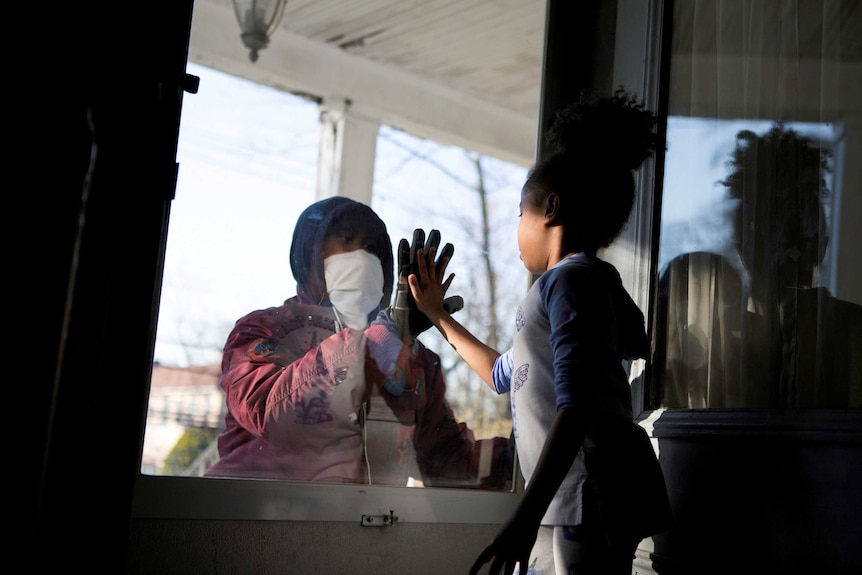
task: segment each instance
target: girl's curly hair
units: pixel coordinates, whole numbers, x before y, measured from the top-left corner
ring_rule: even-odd
[[[547,134],[547,141],[552,153],[604,156],[607,161],[617,163],[630,170],[637,169],[655,150],[658,144],[655,128],[657,120],[655,114],[649,111],[632,95],[620,88],[609,98],[583,95],[579,101],[564,108],[557,115]]]
[[[655,131],[658,118],[633,96],[620,87],[610,98],[582,94],[580,99],[561,110],[547,133],[548,154],[529,172],[525,188],[531,191],[536,202],[555,192],[561,199],[561,213],[576,249],[590,252],[608,246],[621,232],[630,215],[634,200],[635,185],[633,171],[639,168],[658,146],[658,137]]]

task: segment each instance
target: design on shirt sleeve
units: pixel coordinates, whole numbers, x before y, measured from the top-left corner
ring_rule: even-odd
[[[529,363],[524,363],[514,372],[512,380],[513,380],[512,391],[515,392],[519,390],[526,382],[528,375],[529,367]]]
[[[526,322],[524,313],[523,309],[520,305],[516,310],[515,325],[516,331],[520,332],[520,331],[524,326]]]
[[[254,361],[270,361],[280,363],[284,355],[284,351],[280,344],[276,341],[271,339],[257,339],[249,346],[248,357]]]
[[[517,408],[515,400],[513,395],[510,401],[511,408],[512,426],[512,433],[515,440],[519,439],[518,421],[517,412]]]

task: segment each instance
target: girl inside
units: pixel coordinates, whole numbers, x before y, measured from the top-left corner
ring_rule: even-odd
[[[471,368],[497,393],[510,393],[516,449],[527,487],[517,508],[476,560],[469,573],[475,574],[490,561],[490,574],[529,573],[630,575],[635,551],[641,539],[666,529],[670,510],[662,474],[646,433],[634,420],[626,361],[647,357],[649,346],[642,313],[622,285],[618,271],[599,255],[620,234],[632,210],[635,191],[634,172],[657,147],[656,117],[622,89],[609,98],[584,97],[561,112],[548,133],[550,152],[531,170],[522,189],[517,239],[523,266],[537,277],[516,311],[513,347],[503,354],[484,345],[446,312],[441,302],[454,276],[443,278],[419,256],[417,270],[407,278],[416,304]]]

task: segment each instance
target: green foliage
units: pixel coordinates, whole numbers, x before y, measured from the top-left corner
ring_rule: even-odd
[[[219,429],[201,427],[188,427],[165,459],[162,475],[182,475],[201,453],[208,448],[218,435]]]

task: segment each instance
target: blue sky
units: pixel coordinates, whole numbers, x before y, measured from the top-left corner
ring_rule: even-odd
[[[171,209],[155,359],[166,364],[186,363],[188,353],[199,353],[188,349],[195,340],[212,349],[222,344],[233,321],[251,310],[280,303],[292,281],[287,264],[285,240],[301,210],[313,200],[316,180],[317,106],[312,102],[188,63],[188,72],[201,78],[199,93],[184,96],[177,160],[180,164],[176,194]]]

